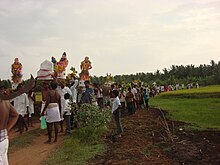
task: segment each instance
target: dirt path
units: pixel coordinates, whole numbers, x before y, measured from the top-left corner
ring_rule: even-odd
[[[12,165],[38,165],[45,161],[50,154],[58,147],[62,144],[63,140],[63,136],[59,136],[58,143],[44,144],[44,141],[46,141],[47,137],[43,134],[34,140],[34,141],[31,146],[29,146],[25,148],[23,148],[15,152],[9,153],[9,164]]]
[[[13,151],[9,148],[9,155],[8,153],[9,160],[9,164],[12,165],[38,165],[45,161],[51,153],[52,152],[61,145],[63,141],[64,135],[63,133],[59,133],[58,137],[58,141],[57,143],[45,144],[44,143],[47,139],[46,130],[44,131],[40,131],[36,136],[32,143],[28,146],[20,149],[15,149],[17,150]],[[26,136],[34,130],[40,128],[40,126],[39,117],[36,117],[33,123],[34,127],[28,127],[28,131],[26,131],[21,135],[20,136],[19,132],[14,131],[17,129],[10,131],[9,135],[9,139],[12,140],[12,139],[15,140],[14,138],[21,136]]]

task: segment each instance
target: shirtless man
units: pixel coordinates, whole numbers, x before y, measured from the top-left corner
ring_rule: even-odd
[[[24,86],[21,90],[8,95],[5,95],[5,93],[3,89],[0,90],[0,165],[8,165],[8,160],[7,155],[9,142],[8,137],[8,132],[15,124],[18,118],[18,114],[15,109],[10,103],[9,100],[14,98],[27,91],[34,87],[35,83],[35,81],[32,76],[31,79],[28,84]]]
[[[7,154],[9,142],[7,133],[16,123],[18,118],[18,114],[15,109],[10,103],[9,101],[2,100],[0,97],[0,164],[7,165],[8,163]]]
[[[61,118],[60,119],[61,111],[61,98],[60,94],[56,91],[57,85],[58,84],[54,81],[50,83],[50,85],[51,89],[47,92],[45,108],[44,106],[43,110],[41,114],[43,117],[45,114],[46,118],[48,135],[48,140],[44,143],[49,143],[51,142],[52,134],[52,129],[54,125],[55,134],[55,137],[54,142],[57,142],[58,132],[58,123],[60,122]]]

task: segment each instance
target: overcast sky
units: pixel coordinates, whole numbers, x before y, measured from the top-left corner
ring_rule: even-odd
[[[35,76],[39,69],[40,63],[47,59],[49,60],[53,56],[59,59],[65,50],[69,61],[68,71],[71,66],[75,67],[79,71],[79,65],[85,56],[89,56],[93,66],[90,74],[99,76],[107,73],[118,74],[127,74],[141,72],[154,72],[158,69],[168,68],[172,65],[184,65],[193,64],[197,66],[200,64],[209,64],[211,60],[220,61],[220,0],[61,0],[0,0],[0,65],[1,69],[0,76],[1,79],[10,79],[11,75],[10,69],[15,57],[18,57],[23,66],[24,79],[28,78],[31,73]]]

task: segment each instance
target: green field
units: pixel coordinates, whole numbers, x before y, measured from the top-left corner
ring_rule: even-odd
[[[197,89],[183,90],[176,91],[163,93],[159,96],[150,99],[150,106],[152,107],[161,108],[162,110],[166,110],[168,113],[168,117],[176,121],[180,121],[184,122],[189,123],[191,128],[202,129],[215,129],[220,130],[220,86],[208,86],[210,87],[205,87]]]

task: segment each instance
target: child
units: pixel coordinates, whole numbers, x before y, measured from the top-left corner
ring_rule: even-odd
[[[144,94],[143,95],[145,102],[146,106],[146,110],[149,110],[148,102],[149,100],[149,95],[146,89],[144,89]]]
[[[67,134],[71,134],[72,133],[71,128],[71,107],[70,98],[70,94],[68,93],[67,92],[64,96],[65,102],[64,113],[66,124],[66,132]]]
[[[120,108],[121,104],[118,96],[119,94],[120,93],[116,90],[113,90],[114,99],[113,101],[112,108],[112,112],[114,116],[117,128],[117,133],[118,137],[121,137],[121,134],[123,131],[121,123],[121,118],[120,120],[121,116]]]

